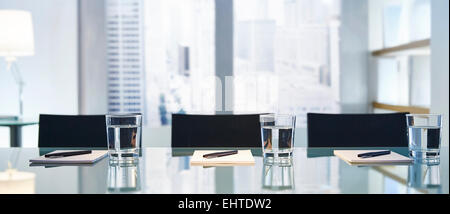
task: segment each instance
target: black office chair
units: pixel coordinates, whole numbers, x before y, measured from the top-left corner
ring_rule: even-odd
[[[171,143],[172,147],[256,147],[261,148],[261,132],[258,114],[248,115],[198,115],[176,114],[172,114],[172,141]]]
[[[406,113],[372,114],[327,114],[307,113],[308,147],[408,147],[406,120]]]
[[[107,148],[107,139],[106,130],[105,115],[53,115],[41,114],[39,122],[39,138],[38,147],[86,147]]]

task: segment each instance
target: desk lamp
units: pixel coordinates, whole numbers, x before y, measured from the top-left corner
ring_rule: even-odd
[[[17,57],[34,55],[34,39],[32,19],[30,12],[18,10],[0,10],[0,57],[4,57],[7,65],[6,69],[11,71],[19,90],[19,118],[22,119],[23,115],[23,106],[22,95],[24,82],[17,65]]]

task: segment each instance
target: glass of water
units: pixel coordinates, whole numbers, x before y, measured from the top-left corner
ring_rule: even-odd
[[[441,115],[433,114],[408,114],[407,116],[408,135],[410,156],[417,160],[425,162],[439,162],[440,152],[441,136],[441,132],[442,124]]]
[[[106,115],[107,138],[110,162],[137,162],[139,155],[139,151],[141,140],[141,134],[142,116],[139,114],[129,114],[127,115]]]
[[[294,135],[295,131],[296,115],[284,115],[270,114],[260,115],[261,132],[262,144],[264,159],[265,163],[291,164],[291,160],[294,146]]]

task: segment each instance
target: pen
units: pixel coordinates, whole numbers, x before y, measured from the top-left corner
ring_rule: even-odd
[[[72,156],[76,155],[89,154],[93,152],[91,150],[87,150],[85,151],[75,151],[63,152],[59,152],[48,154],[45,155],[46,158],[64,157]]]
[[[204,158],[209,158],[207,159],[214,158],[225,156],[233,155],[238,153],[238,150],[235,150],[231,151],[221,152],[211,153],[203,155]]]
[[[361,158],[366,158],[379,156],[386,155],[392,153],[388,150],[387,151],[383,151],[371,152],[363,153],[356,155]]]

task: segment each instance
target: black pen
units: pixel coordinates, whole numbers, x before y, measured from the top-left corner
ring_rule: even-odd
[[[388,150],[387,151],[383,151],[371,152],[363,153],[356,155],[361,158],[366,158],[379,156],[386,155],[392,153]]]
[[[208,159],[213,158],[221,157],[226,156],[233,155],[238,153],[238,150],[232,150],[234,151],[219,152],[211,153],[203,155],[203,157]]]
[[[78,155],[87,154],[89,154],[93,152],[90,150],[87,150],[83,151],[73,151],[63,152],[59,152],[47,154],[46,153],[45,157],[48,158],[65,157]]]

